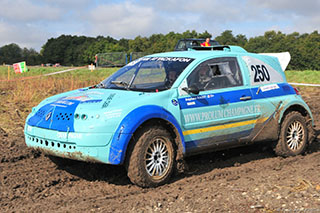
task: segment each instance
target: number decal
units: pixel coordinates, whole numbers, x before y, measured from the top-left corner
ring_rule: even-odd
[[[259,82],[270,81],[270,75],[267,69],[264,65],[251,65],[251,69],[254,73],[254,82]]]
[[[251,70],[255,73],[254,78],[254,82],[259,82],[259,80],[257,76],[257,70],[255,66],[253,64],[251,67]]]
[[[263,64],[262,66],[262,70],[264,74],[265,79],[268,81],[270,81],[270,75],[267,69]]]

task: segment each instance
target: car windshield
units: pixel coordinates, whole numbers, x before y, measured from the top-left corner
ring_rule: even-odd
[[[170,89],[172,85],[181,73],[194,59],[190,58],[180,57],[143,57],[131,62],[100,83],[97,87],[111,89],[122,89],[138,91],[155,92]]]

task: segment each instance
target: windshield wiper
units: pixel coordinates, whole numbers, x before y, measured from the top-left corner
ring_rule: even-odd
[[[112,81],[109,83],[114,84],[118,86],[122,86],[126,89],[129,90],[129,84],[127,82],[123,81]]]

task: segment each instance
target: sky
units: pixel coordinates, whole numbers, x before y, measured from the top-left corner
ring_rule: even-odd
[[[172,31],[181,33],[187,30],[196,30],[199,34],[206,30],[215,37],[220,35],[224,30],[232,30],[234,35],[243,34],[248,38],[261,35],[270,30],[280,31],[287,34],[295,32],[304,33],[310,33],[316,30],[320,31],[320,0],[192,0],[0,0],[0,47],[7,44],[16,43],[22,48],[35,48],[38,52],[48,39],[58,37],[62,35],[81,35],[94,37],[99,36],[110,36],[116,39],[132,39],[138,36],[148,36],[158,33],[166,34]]]

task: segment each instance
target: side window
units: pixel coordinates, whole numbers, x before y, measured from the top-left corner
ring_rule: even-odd
[[[189,87],[192,85],[196,86],[201,91],[231,87],[243,85],[243,81],[239,66],[235,57],[228,57],[226,58],[216,58],[208,60],[202,63],[188,76],[187,81]]]

